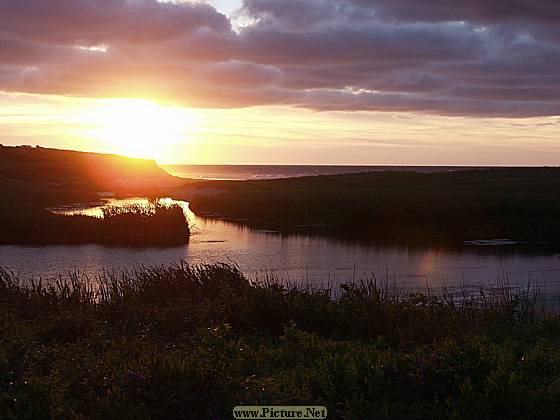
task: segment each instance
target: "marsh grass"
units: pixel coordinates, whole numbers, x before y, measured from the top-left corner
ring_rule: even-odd
[[[156,200],[150,202],[146,205],[137,204],[122,206],[108,206],[102,208],[102,217],[100,221],[100,230],[106,243],[123,243],[132,245],[137,244],[141,245],[148,244],[156,245],[179,244],[187,242],[190,233],[188,223],[182,207],[177,204],[163,204]]]
[[[102,209],[102,217],[94,217],[82,215],[60,215],[44,212],[21,218],[16,217],[5,221],[0,220],[0,224],[2,228],[1,243],[23,243],[28,244],[93,243],[109,245],[142,246],[174,246],[188,243],[190,233],[189,224],[182,207],[177,204],[162,204],[157,200],[153,200],[144,205],[108,206]]]
[[[369,278],[341,284],[339,292],[282,284],[271,278],[251,283],[234,265],[220,264],[192,266],[182,263],[171,266],[146,267],[127,271],[108,271],[92,279],[76,274],[47,281],[26,281],[5,270],[0,270],[0,408],[3,418],[156,418],[230,419],[232,406],[245,404],[326,405],[333,418],[555,418],[560,406],[560,347],[560,321],[541,309],[538,289],[509,287],[505,277],[482,293],[447,289],[422,293],[398,290],[392,283]]]
[[[201,181],[189,186],[189,200],[191,209],[198,214],[220,214],[225,217],[247,220],[251,223],[281,231],[327,234],[343,238],[355,239],[391,244],[422,245],[440,243],[447,246],[462,245],[463,241],[478,239],[509,238],[519,241],[560,243],[560,208],[557,204],[560,190],[560,170],[556,168],[495,168],[487,170],[466,170],[434,173],[388,172],[306,177],[290,179],[252,181]]]

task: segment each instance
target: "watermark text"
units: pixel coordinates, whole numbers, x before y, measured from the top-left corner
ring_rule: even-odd
[[[256,419],[260,420],[285,419],[295,420],[296,419],[327,419],[327,409],[323,406],[238,406],[233,409],[233,415],[234,419]]]

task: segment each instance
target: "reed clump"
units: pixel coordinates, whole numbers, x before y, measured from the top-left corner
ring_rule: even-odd
[[[19,217],[15,215],[6,220],[0,220],[2,231],[1,243],[47,244],[65,244],[93,243],[106,245],[145,246],[174,246],[187,243],[189,239],[190,229],[188,221],[181,206],[177,204],[163,204],[156,200],[145,205],[137,204],[122,206],[107,206],[102,209],[103,217],[94,217],[82,215],[74,215],[70,216],[53,214],[45,211]]]
[[[97,220],[100,226],[100,238],[103,242],[133,245],[159,245],[182,244],[188,241],[190,230],[183,208],[177,204],[166,205],[156,201],[151,201],[147,205],[137,204],[122,206],[107,206],[102,209],[103,217]]]

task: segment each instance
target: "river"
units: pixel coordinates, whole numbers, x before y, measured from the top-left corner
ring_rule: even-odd
[[[119,247],[88,244],[80,245],[30,246],[0,246],[0,265],[14,272],[23,278],[47,279],[77,271],[93,279],[105,270],[129,270],[145,265],[173,264],[183,260],[191,264],[218,262],[235,263],[249,277],[256,280],[273,277],[279,280],[319,287],[334,287],[343,282],[375,277],[400,288],[417,289],[461,286],[484,287],[506,277],[511,284],[537,284],[553,291],[560,291],[560,254],[550,252],[530,253],[516,247],[468,246],[453,250],[436,247],[414,248],[403,246],[383,246],[343,241],[315,235],[295,234],[282,234],[277,232],[258,230],[229,221],[195,216],[188,208],[188,203],[176,202],[183,205],[192,227],[193,234],[189,243],[183,246],[167,248],[141,248]],[[59,208],[54,211],[69,214],[75,212],[96,215],[100,213],[100,205],[80,206]],[[138,202],[137,198],[126,200],[107,200],[105,204]]]

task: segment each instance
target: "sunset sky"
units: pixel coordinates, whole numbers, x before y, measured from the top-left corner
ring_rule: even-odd
[[[155,0],[0,0],[0,144],[27,144],[155,158],[161,163],[379,164],[518,165],[559,165],[560,157],[560,3],[556,0],[231,0],[159,2]]]

